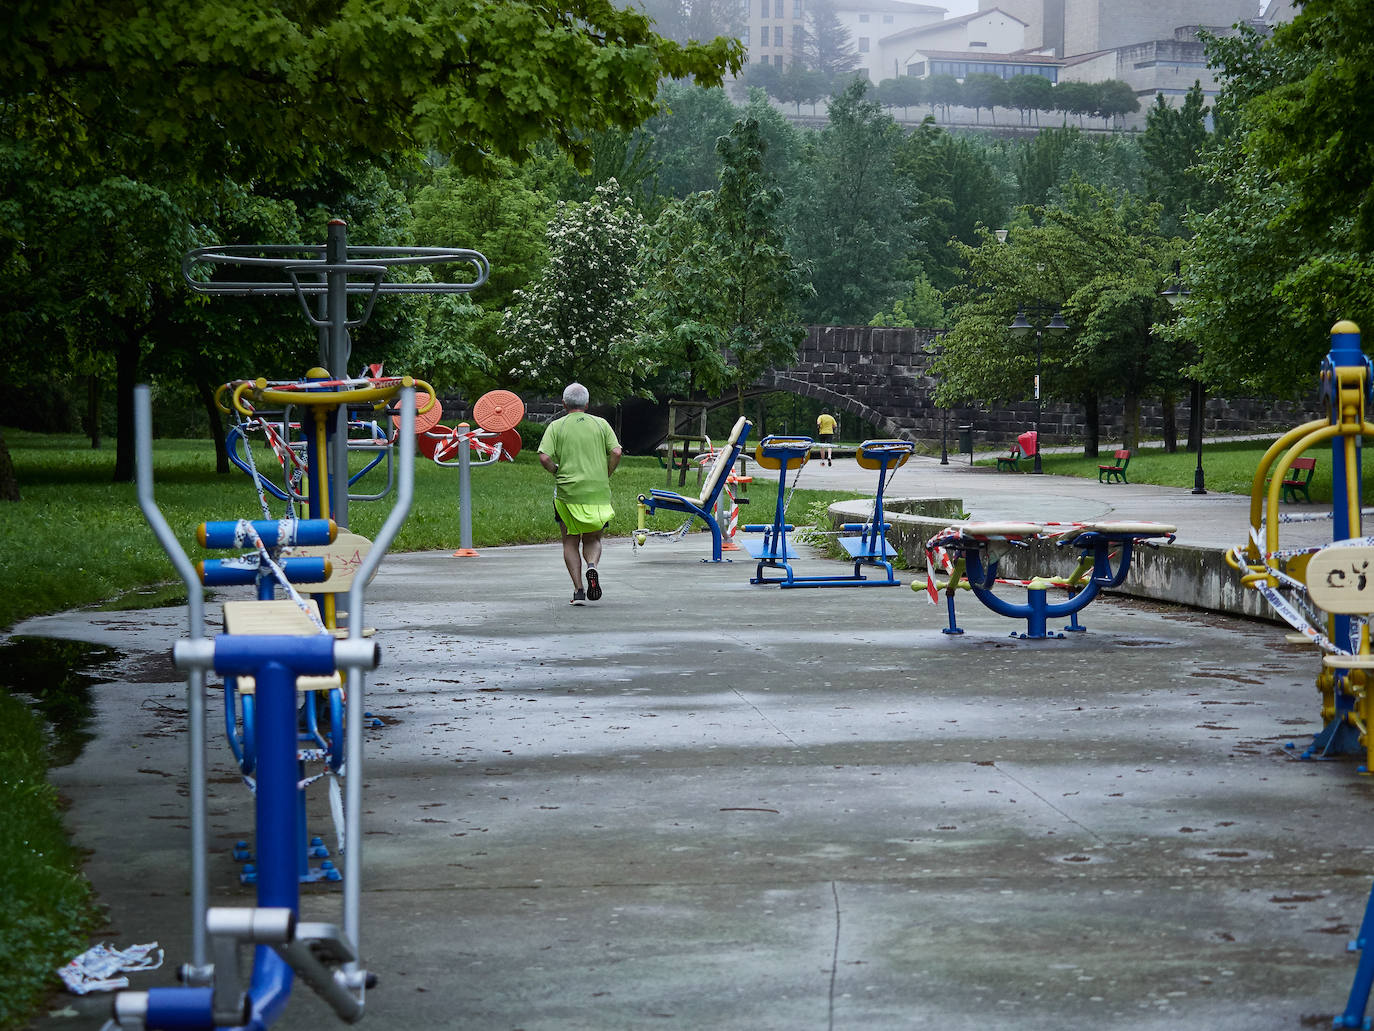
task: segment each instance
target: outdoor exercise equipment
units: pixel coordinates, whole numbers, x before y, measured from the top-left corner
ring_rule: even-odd
[[[1078,622],[1077,613],[1097,597],[1103,588],[1119,587],[1126,580],[1135,548],[1142,543],[1173,542],[1175,527],[1151,522],[1102,522],[1047,524],[1031,522],[970,522],[947,528],[927,541],[927,592],[933,605],[942,586],[935,583],[935,569],[943,569],[947,574],[945,589],[949,626],[941,632],[956,635],[964,633],[955,620],[955,591],[965,586],[988,608],[1001,615],[1027,620],[1027,631],[1010,635],[1024,639],[1064,638],[1065,634],[1048,630],[1048,620],[1068,616],[1071,622],[1062,629],[1076,633],[1087,629]],[[1028,547],[1041,540],[1054,540],[1058,546],[1078,551],[1078,563],[1068,578],[1037,577],[1016,581],[998,580],[998,565],[1012,549]],[[995,594],[996,585],[1009,583],[1026,588],[1026,602],[1012,602]],[[1070,593],[1064,602],[1049,602],[1049,589],[1062,586]]]
[[[1374,769],[1374,703],[1370,696],[1371,646],[1370,619],[1374,612],[1374,537],[1363,536],[1361,498],[1363,437],[1374,433],[1367,414],[1374,385],[1374,365],[1363,353],[1359,326],[1343,319],[1330,329],[1330,349],[1321,364],[1321,395],[1327,409],[1325,418],[1310,421],[1283,434],[1262,456],[1252,481],[1249,541],[1227,553],[1228,562],[1241,573],[1241,584],[1259,593],[1277,614],[1299,632],[1289,639],[1314,643],[1323,655],[1316,682],[1321,698],[1321,728],[1300,758],[1321,759],[1350,754],[1363,756],[1362,773]],[[1282,492],[1295,464],[1308,450],[1329,443],[1332,468],[1332,506],[1329,514],[1289,514],[1281,511]],[[1332,1023],[1337,1028],[1370,1028],[1366,1013],[1374,976],[1374,893],[1372,889],[1357,936],[1348,947],[1361,954],[1345,1009]],[[1332,520],[1332,543],[1322,548],[1281,548],[1280,525],[1318,518]]]
[[[422,417],[416,446],[439,466],[457,466],[459,470],[460,520],[460,548],[453,553],[454,558],[476,556],[472,537],[470,468],[504,460],[514,461],[522,448],[522,441],[516,427],[524,416],[525,405],[518,395],[506,390],[494,390],[482,395],[473,406],[473,416],[481,429],[473,432],[466,422],[455,428],[438,425],[440,415]],[[484,455],[483,459],[475,461],[471,458],[473,450]]]
[[[813,444],[810,437],[768,436],[757,446],[755,458],[760,467],[779,470],[774,518],[772,524],[749,524],[744,527],[745,532],[762,534],[761,538],[746,540],[744,547],[758,563],[750,584],[777,584],[782,588],[881,586],[896,586],[901,583],[895,578],[890,560],[896,553],[887,542],[886,533],[891,524],[884,522],[883,495],[892,474],[905,463],[912,453],[911,442],[899,440],[869,440],[860,445],[857,454],[861,467],[880,471],[872,518],[868,522],[842,524],[842,533],[859,533],[857,537],[840,536],[840,542],[855,560],[852,575],[796,576],[789,560],[797,557],[788,540],[788,533],[797,529],[785,520],[787,504],[802,469],[808,460]],[[869,579],[861,572],[865,565],[884,569],[884,579]],[[770,577],[764,574],[766,569],[780,570],[783,575]],[[796,471],[789,490],[787,472],[795,467]]]
[[[1326,758],[1349,754],[1363,755],[1365,771],[1374,767],[1374,743],[1369,732],[1374,712],[1362,657],[1370,653],[1369,609],[1363,608],[1364,558],[1358,548],[1371,540],[1362,536],[1361,483],[1363,437],[1374,432],[1366,414],[1374,382],[1374,368],[1362,351],[1359,327],[1344,320],[1331,329],[1331,347],[1321,366],[1321,392],[1327,415],[1287,431],[1261,457],[1252,482],[1249,541],[1228,553],[1228,562],[1241,573],[1242,585],[1259,593],[1279,616],[1301,633],[1297,639],[1315,644],[1325,656],[1317,679],[1322,727],[1302,758]],[[1331,512],[1291,514],[1281,511],[1284,482],[1303,453],[1328,442],[1330,446],[1333,479]],[[1318,564],[1319,548],[1281,548],[1280,529],[1282,524],[1331,519],[1333,546],[1328,559]]]
[[[735,465],[746,443],[752,424],[742,415],[736,420],[724,447],[717,449],[707,447],[711,462],[699,495],[691,498],[669,490],[651,489],[649,495],[638,495],[638,521],[635,542],[638,547],[650,535],[645,518],[659,510],[686,514],[687,518],[678,530],[670,533],[655,531],[655,535],[684,536],[693,519],[701,519],[710,531],[712,538],[712,556],[701,561],[722,562],[724,536],[717,513],[720,495],[726,490]]]
[[[349,246],[345,222],[337,219],[329,221],[324,245],[271,244],[215,246],[195,249],[183,256],[183,278],[194,292],[210,295],[247,296],[295,296],[308,323],[317,329],[323,379],[347,384],[351,349],[351,330],[366,324],[379,296],[469,293],[486,282],[490,267],[482,253],[462,248]],[[331,502],[320,509],[347,529],[350,474],[348,458],[349,404],[364,403],[361,397],[340,398],[328,412],[329,425],[324,450],[310,467],[311,494],[316,495],[316,476]],[[470,277],[460,283],[443,279],[442,274],[450,269],[466,269]],[[360,297],[363,309],[350,318],[349,297]],[[420,270],[438,269],[413,279],[396,278]],[[296,404],[300,398],[282,397],[277,403]],[[317,419],[324,413],[315,409]]]
[[[365,990],[373,979],[360,964],[364,686],[365,671],[377,667],[378,647],[361,636],[364,588],[408,515],[413,496],[414,412],[413,386],[400,389],[402,424],[397,498],[373,545],[354,572],[349,590],[350,626],[346,640],[327,633],[281,635],[255,632],[207,636],[200,578],[155,501],[152,476],[151,413],[148,387],[135,389],[137,480],[140,507],[188,591],[188,638],[176,643],[172,656],[188,680],[191,907],[191,961],[181,968],[182,986],[118,993],[108,1027],[175,1031],[229,1027],[265,1031],[284,1011],[295,977],[300,977],[345,1021],[354,1022],[363,1015]],[[259,845],[256,906],[209,907],[206,861],[208,816],[205,741],[205,676],[210,670],[227,677],[253,677],[256,706],[256,829]],[[301,677],[332,677],[341,672],[347,676],[346,729],[342,767],[348,774],[343,805],[345,836],[341,924],[302,921],[296,846],[300,833],[297,693]],[[241,947],[254,946],[250,977],[240,970]]]

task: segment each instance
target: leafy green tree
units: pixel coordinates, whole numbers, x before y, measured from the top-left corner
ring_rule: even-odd
[[[906,232],[913,202],[909,190],[895,169],[903,138],[901,130],[867,94],[867,84],[858,82],[831,101],[828,124],[818,135],[810,161],[810,176],[797,198],[794,226],[797,251],[811,264],[816,295],[805,310],[808,322],[836,324],[861,324],[898,295],[909,272],[907,261],[913,242]]]
[[[47,170],[73,189],[115,189],[125,200],[85,228],[97,237],[89,250],[111,256],[81,288],[83,296],[117,298],[109,317],[85,323],[108,331],[85,345],[107,354],[119,350],[120,408],[116,478],[132,476],[132,432],[126,402],[147,346],[142,335],[158,322],[159,284],[176,283],[177,261],[151,258],[153,250],[174,251],[191,235],[190,227],[214,222],[213,207],[226,182],[252,183],[262,193],[311,180],[319,170],[367,157],[387,162],[431,146],[467,170],[489,169],[496,158],[528,159],[547,138],[585,167],[592,158],[588,135],[608,128],[629,129],[653,114],[659,79],[693,77],[712,86],[741,64],[742,48],[735,39],[683,45],[655,36],[645,15],[602,0],[533,5],[520,0],[401,0],[383,5],[322,5],[306,0],[214,0],[189,6],[168,0],[119,0],[94,6],[73,0],[21,4],[8,12],[6,46],[0,52],[0,122],[27,169]],[[19,251],[32,249],[31,218],[0,225],[0,239]],[[38,337],[23,331],[0,342],[11,355]],[[163,210],[162,224],[140,219],[150,202]],[[0,318],[0,326],[31,328],[27,315]],[[139,296],[128,284],[149,284]]]
[[[1212,387],[1292,395],[1309,388],[1327,346],[1329,326],[1343,316],[1368,326],[1374,305],[1374,270],[1369,259],[1374,208],[1367,185],[1374,174],[1374,131],[1365,94],[1374,57],[1374,28],[1363,5],[1347,0],[1313,0],[1268,40],[1248,31],[1208,43],[1209,61],[1222,68],[1223,89],[1216,102],[1217,140],[1204,163],[1206,179],[1225,186],[1225,200],[1212,211],[1189,216],[1186,225],[1197,233],[1185,252],[1183,272],[1192,294],[1170,332],[1200,348],[1199,375]]]
[[[1139,400],[1149,392],[1175,390],[1182,365],[1177,347],[1153,334],[1152,327],[1166,316],[1167,307],[1159,295],[1174,249],[1157,229],[1158,209],[1128,197],[1115,197],[1079,183],[1058,207],[1022,209],[1006,244],[997,244],[985,229],[977,246],[958,245],[968,267],[965,283],[950,292],[952,327],[932,368],[942,381],[936,397],[945,405],[967,400],[1006,401],[1030,396],[1037,363],[1036,349],[1011,335],[1007,328],[1021,303],[1038,302],[1061,308],[1071,328],[1062,336],[1044,334],[1038,363],[1042,370],[1042,396],[1082,402],[1089,418],[1088,454],[1096,453],[1098,438],[1096,423],[1097,400],[1105,391],[1120,392],[1127,404],[1127,446],[1132,446],[1138,427]]]
[[[917,274],[907,295],[895,300],[890,310],[880,312],[867,323],[872,326],[883,326],[941,328],[946,326],[948,321],[942,294],[930,281],[923,270]]]
[[[1045,76],[1033,74],[1016,75],[1007,81],[1008,91],[1007,105],[1021,112],[1023,124],[1030,124],[1032,111],[1035,113],[1035,124],[1039,124],[1038,112],[1053,110],[1053,95],[1054,85]]]
[[[1097,114],[1100,92],[1096,84],[1086,82],[1068,81],[1058,83],[1053,91],[1054,109],[1064,113],[1064,126],[1068,126],[1067,115],[1078,115],[1080,126],[1085,116]]]
[[[951,241],[977,242],[979,226],[1003,227],[1007,224],[1013,186],[1003,169],[1005,159],[980,138],[970,135],[953,135],[938,127],[929,117],[913,133],[905,137],[894,160],[895,171],[911,192],[913,203],[909,219],[901,231],[913,242],[912,257],[920,262],[931,282],[944,291],[958,280],[960,261]]]
[[[802,103],[814,105],[830,92],[826,76],[820,71],[808,68],[802,61],[793,61],[784,71],[776,85],[778,99],[784,102],[794,104],[799,115]]]
[[[1146,128],[1141,138],[1141,145],[1147,162],[1146,182],[1149,198],[1161,204],[1164,230],[1172,235],[1185,235],[1184,219],[1191,212],[1204,213],[1215,209],[1220,200],[1219,192],[1203,178],[1200,165],[1210,137],[1206,122],[1209,111],[1199,83],[1195,81],[1179,107],[1173,107],[1161,93],[1147,113]]]
[[[951,74],[931,75],[926,81],[925,99],[931,106],[932,113],[939,107],[945,121],[949,121],[949,107],[964,104],[963,87],[959,80]]]
[[[1092,113],[1103,120],[1108,128],[1112,120],[1137,111],[1140,107],[1139,100],[1133,87],[1121,80],[1109,79],[1095,85],[1098,91],[1096,104]]]
[[[758,121],[751,117],[742,121],[717,144],[722,164],[715,210],[716,238],[721,256],[721,288],[724,298],[727,354],[732,384],[736,387],[742,412],[743,390],[771,366],[795,361],[797,346],[806,334],[799,317],[801,306],[812,291],[806,266],[788,253],[782,220],[782,193],[766,174],[764,160],[765,140]]]
[[[963,103],[974,108],[976,122],[980,119],[980,109],[988,109],[995,125],[995,106],[1008,106],[1010,102],[1010,94],[1007,81],[999,76],[981,73],[975,73],[966,77],[963,84]]]
[[[904,120],[908,115],[908,109],[923,102],[925,98],[925,80],[912,75],[903,75],[881,81],[875,89],[876,99],[886,108],[901,108]]]
[[[411,205],[414,244],[446,244],[473,248],[485,254],[492,268],[486,285],[475,294],[433,298],[420,305],[412,304],[421,330],[414,335],[412,346],[392,359],[396,367],[407,369],[444,391],[459,390],[474,396],[501,384],[491,343],[497,342],[502,313],[514,303],[516,292],[529,286],[547,261],[546,228],[556,203],[510,162],[502,162],[500,175],[483,177],[466,175],[453,165],[436,169],[429,183],[419,189]]]
[[[661,110],[644,125],[651,142],[650,154],[657,167],[659,187],[666,197],[682,199],[694,193],[713,189],[718,180],[715,144],[719,137],[728,133],[739,116],[739,110],[721,87],[708,89],[695,84],[669,82],[662,85],[659,96]]]
[[[594,197],[586,203],[561,202],[547,229],[548,264],[539,278],[515,294],[515,304],[503,314],[501,336],[506,345],[500,359],[504,372],[523,387],[556,395],[570,382],[580,381],[607,404],[618,401],[638,391],[645,364],[638,332],[638,312],[633,298],[640,285],[639,249],[643,223],[611,181],[598,188]]]

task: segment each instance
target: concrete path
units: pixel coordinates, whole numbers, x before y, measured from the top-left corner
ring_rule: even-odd
[[[1085,611],[1086,634],[1033,643],[1007,636],[1017,626],[973,604],[961,606],[962,638],[942,635],[943,613],[906,587],[794,591],[749,585],[752,563],[700,564],[710,542],[697,533],[676,544],[611,542],[603,563],[604,601],[574,608],[556,545],[486,550],[476,559],[429,553],[391,556],[370,588],[366,617],[384,652],[366,703],[386,724],[367,732],[364,959],[379,979],[361,1026],[383,1031],[454,1028],[488,1031],[1013,1029],[1259,1030],[1325,1027],[1344,1008],[1357,958],[1346,952],[1370,891],[1374,805],[1354,761],[1299,763],[1282,746],[1318,730],[1317,661],[1273,625],[1109,597]],[[110,918],[102,938],[123,945],[157,939],[168,948],[168,969],[136,977],[136,986],[171,983],[173,965],[186,959],[185,692],[167,657],[185,625],[181,609],[146,613],[72,613],[27,621],[16,632],[104,642],[125,652],[99,691],[99,737],[54,778],[73,804],[67,817]],[[962,496],[977,516],[1172,518],[1185,533],[1233,544],[1238,498],[975,472],[923,460],[900,472],[892,492]],[[250,904],[229,848],[252,833],[251,798],[236,776],[212,701],[212,882],[216,904]],[[41,1031],[99,1028],[102,1002],[63,998]],[[335,1026],[326,1009],[301,987],[277,1026],[292,1031]],[[337,888],[307,887],[307,917],[337,919]],[[332,841],[324,784],[309,790],[312,828]],[[804,486],[840,484],[847,464],[807,470]],[[809,556],[806,571],[842,566]]]

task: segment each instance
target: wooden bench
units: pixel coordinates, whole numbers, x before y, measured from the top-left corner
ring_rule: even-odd
[[[1304,501],[1311,502],[1309,488],[1313,477],[1317,460],[1315,457],[1298,457],[1292,463],[1288,477],[1281,481],[1281,499],[1295,504],[1300,493]]]
[[[1013,443],[1008,455],[1004,457],[998,457],[996,461],[998,471],[1019,471],[1019,462],[1023,454],[1022,450],[1019,444]]]
[[[1108,465],[1099,465],[1099,482],[1111,483],[1116,482],[1128,483],[1126,472],[1131,456],[1131,451],[1126,449],[1119,449],[1114,452],[1114,464]]]

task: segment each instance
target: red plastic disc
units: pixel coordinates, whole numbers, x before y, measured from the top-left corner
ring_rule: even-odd
[[[506,390],[493,390],[481,396],[473,405],[473,418],[480,428],[489,432],[502,433],[515,428],[523,417],[525,409],[523,402],[516,393]]]
[[[519,433],[513,429],[509,429],[500,433],[497,438],[502,447],[501,460],[513,462],[522,449],[522,439]]]

